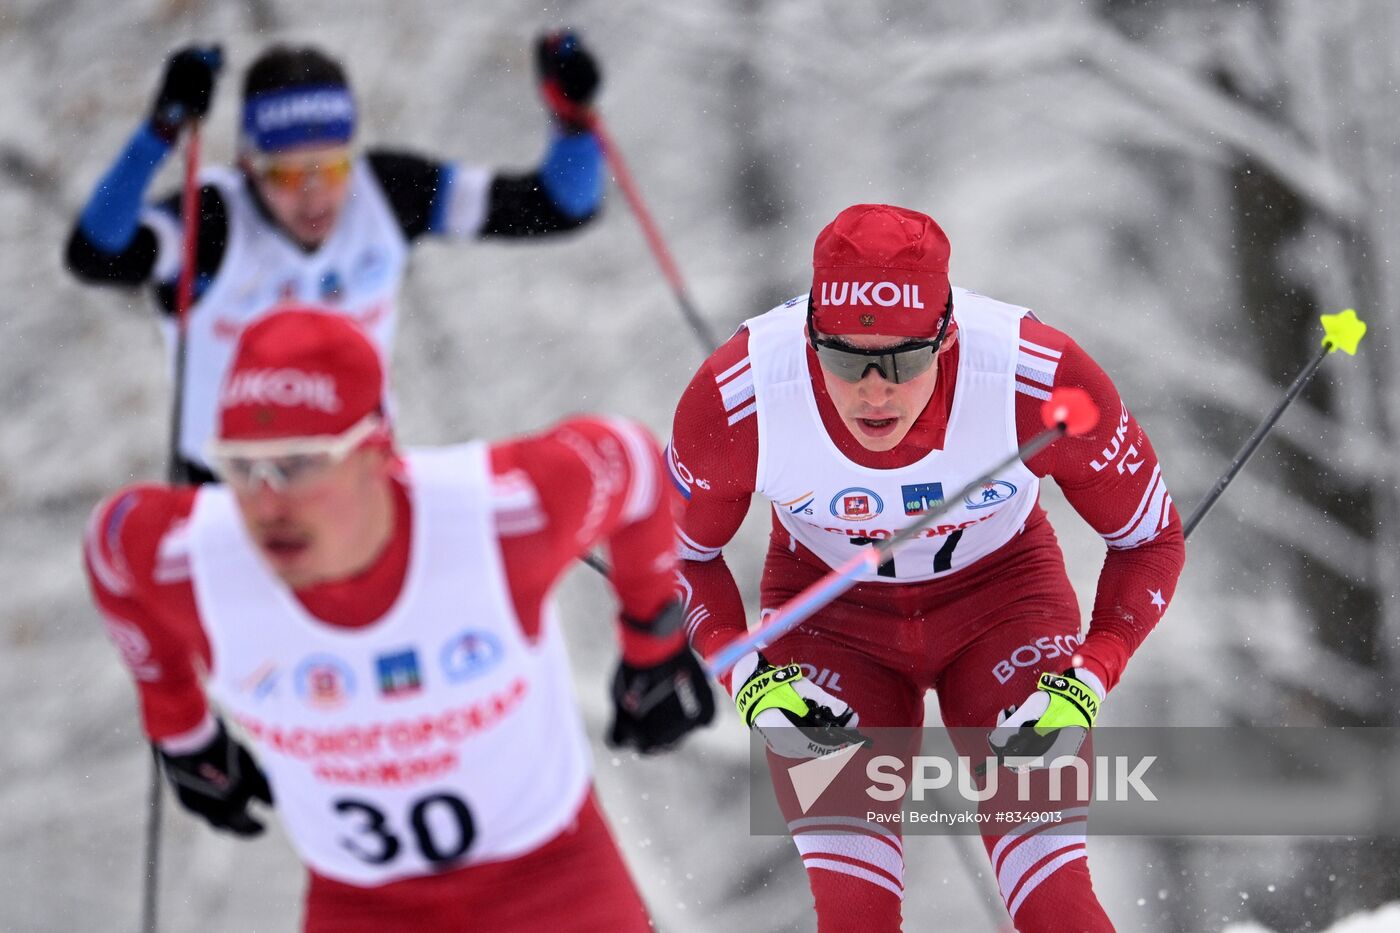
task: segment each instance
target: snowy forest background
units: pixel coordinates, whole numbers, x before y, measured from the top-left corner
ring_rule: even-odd
[[[229,61],[206,135],[206,159],[231,157],[241,68],[271,39],[309,40],[345,58],[362,105],[362,140],[507,167],[533,163],[546,128],[532,80],[528,40],[541,27],[579,26],[606,68],[601,107],[709,320],[721,331],[806,289],[813,236],[842,206],[890,200],[932,213],[951,235],[954,282],[1036,310],[1099,358],[1153,438],[1179,508],[1186,514],[1318,343],[1317,314],[1355,306],[1373,327],[1358,359],[1333,358],[1195,537],[1176,601],[1105,707],[1101,724],[1400,724],[1400,346],[1392,332],[1399,293],[1400,7],[1388,0],[925,2],[563,0],[549,7],[508,2],[356,4],[323,0],[3,0],[0,4],[0,642],[0,931],[135,930],[147,764],[129,684],[88,603],[78,547],[87,510],[119,483],[162,476],[168,403],[164,360],[147,294],[79,288],[61,269],[62,245],[76,208],[147,109],[166,53],[184,41],[223,41]],[[553,245],[428,244],[415,253],[395,363],[403,440],[420,445],[530,430],[578,409],[628,413],[667,435],[672,406],[701,357],[616,190],[598,225]],[[620,760],[596,742],[600,791],[661,930],[810,930],[806,879],[789,840],[749,837],[742,787],[747,742],[732,714],[674,756]],[[1400,930],[1400,886],[1400,844],[1393,839],[1096,839],[1089,845],[1097,890],[1122,931]],[[164,930],[291,931],[297,928],[302,877],[283,838],[235,842],[180,814],[167,816],[162,909]],[[923,837],[908,843],[907,928],[990,929],[994,888],[975,840]],[[601,580],[580,569],[562,587],[579,692],[596,741],[606,720],[610,601]],[[1087,611],[1103,547],[1051,488],[1045,496]],[[756,507],[730,559],[752,601],[768,518]],[[179,182],[173,158],[157,189]]]

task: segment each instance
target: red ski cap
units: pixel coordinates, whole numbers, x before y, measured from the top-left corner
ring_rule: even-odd
[[[332,436],[341,434],[381,407],[384,384],[383,368],[376,348],[360,326],[343,314],[326,309],[298,306],[275,310],[256,320],[242,332],[220,394],[218,436],[220,440],[256,440]]]
[[[857,204],[843,210],[817,237],[813,255],[812,308],[815,329],[829,335],[872,334],[930,340],[937,334],[950,291],[948,272],[950,245],[945,233],[931,217],[916,211],[884,204]]]

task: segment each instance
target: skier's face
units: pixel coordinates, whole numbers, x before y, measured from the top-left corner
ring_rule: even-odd
[[[285,491],[259,479],[250,486],[230,486],[247,530],[273,573],[294,589],[351,577],[367,568],[380,553],[393,531],[393,510],[389,476],[395,458],[383,444],[360,447],[311,482]]]
[[[302,245],[311,248],[319,246],[333,231],[346,201],[352,164],[351,149],[342,145],[318,145],[301,147],[270,155],[245,157],[245,168],[257,187],[258,193],[279,225]]]
[[[936,382],[938,368],[936,364],[919,375],[899,384],[886,380],[877,368],[871,366],[858,382],[853,383],[821,368],[826,389],[845,426],[860,444],[873,451],[887,451],[899,445],[932,396]],[[850,335],[839,338],[844,342],[862,349],[878,349],[906,344],[908,339],[875,335]],[[940,355],[955,343],[955,334],[950,334],[938,351]]]

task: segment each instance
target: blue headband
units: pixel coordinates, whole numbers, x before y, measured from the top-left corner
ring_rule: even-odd
[[[244,102],[243,135],[253,147],[262,152],[276,151],[299,145],[315,143],[347,143],[353,135],[356,114],[354,98],[346,87],[335,85],[304,86],[256,94]]]

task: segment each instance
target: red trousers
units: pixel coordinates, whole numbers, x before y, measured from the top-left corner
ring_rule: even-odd
[[[1081,614],[1052,528],[1038,507],[1019,536],[954,577],[922,584],[861,584],[763,652],[772,664],[800,663],[810,680],[844,700],[858,713],[860,728],[917,727],[924,723],[924,693],[936,690],[945,726],[990,729],[1002,709],[1022,702],[1034,691],[1039,673],[1067,670],[1079,638]],[[845,826],[835,833],[830,822],[804,817],[779,778],[793,762],[772,759],[775,789],[806,867],[822,932],[899,930],[904,877],[902,843],[897,824]],[[991,829],[983,838],[1005,904],[1021,933],[1113,930],[1091,887],[1083,835],[1038,832],[1034,825]],[[776,527],[762,581],[762,606],[776,609],[826,570],[799,545],[794,548],[782,529]],[[984,742],[958,752],[979,761],[990,752]],[[1064,812],[1064,821],[1082,821],[1085,814]]]
[[[540,848],[514,859],[471,866],[440,874],[365,888],[349,885],[310,873],[303,930],[307,933],[464,933],[640,933],[652,930],[648,915],[595,798],[590,791],[572,825]]]

